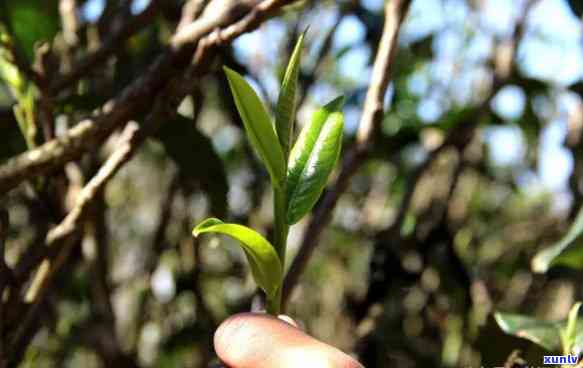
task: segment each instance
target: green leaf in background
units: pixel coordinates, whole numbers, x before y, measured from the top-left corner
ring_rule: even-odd
[[[25,86],[26,82],[15,65],[6,60],[1,49],[0,50],[0,77],[7,85],[11,90],[16,91],[21,91]],[[1,28],[0,29],[0,38],[2,37]]]
[[[236,105],[245,127],[248,136],[252,144],[264,163],[274,185],[279,187],[285,178],[285,159],[271,120],[262,102],[253,89],[241,75],[225,66],[224,68]]]
[[[570,312],[567,319],[565,328],[561,332],[561,336],[564,354],[569,354],[574,352],[574,347],[577,347],[577,328],[579,324],[577,320],[580,307],[581,307],[581,302],[575,303]],[[583,330],[583,326],[579,326],[579,329]],[[581,338],[583,338],[583,334],[581,334]]]
[[[296,44],[286,69],[277,103],[276,112],[276,129],[281,146],[286,157],[289,152],[291,143],[290,142],[293,132],[293,128],[295,119],[296,105],[296,95],[298,78],[300,66],[301,55],[305,33],[304,31],[300,36]]]
[[[27,144],[28,148],[34,148],[37,144],[37,136],[38,132],[37,125],[35,122],[35,96],[34,87],[27,85],[29,86],[21,96],[19,96],[19,103],[13,106],[14,115],[16,119]]]
[[[315,112],[310,123],[303,128],[290,154],[288,173],[288,205],[287,220],[289,225],[294,224],[312,209],[322,192],[332,171],[338,160],[342,141],[343,125],[343,115],[340,111],[344,101],[344,97],[339,97]]]
[[[516,314],[496,313],[495,318],[498,324],[503,331],[508,334],[529,340],[552,352],[562,352],[562,347],[561,332],[567,327],[567,321],[546,321],[526,316]],[[576,332],[575,341],[572,348],[583,349],[583,328]],[[579,320],[576,324],[582,324],[583,320]]]
[[[218,216],[225,216],[227,209],[227,203],[228,183],[222,160],[215,151],[210,139],[198,130],[193,120],[179,116],[176,120],[165,122],[158,131],[157,136],[169,156],[176,164],[183,180],[187,183],[198,184],[209,195],[212,213]]]
[[[45,41],[50,42],[57,33],[59,29],[59,23],[58,0],[52,0],[40,1],[36,0],[4,0],[0,2],[0,13],[4,13],[5,16],[0,17],[0,21],[9,20],[8,26],[15,37],[18,45],[30,63],[32,63],[34,52],[34,47],[37,42]]]
[[[3,81],[17,103],[12,106],[13,114],[29,148],[34,148],[37,144],[37,137],[38,131],[36,121],[36,107],[35,98],[37,93],[34,85],[28,82],[23,72],[14,64],[13,56],[9,49],[15,48],[14,41],[6,31],[4,25],[0,23],[0,53],[0,81]]]
[[[567,234],[558,242],[556,244],[537,253],[533,260],[531,265],[534,272],[543,273],[547,271],[552,265],[560,264],[577,268],[578,267],[583,267],[583,248],[578,241],[583,231],[583,208],[579,210],[579,211],[574,223],[571,226]]]
[[[281,284],[283,273],[282,265],[274,248],[263,236],[251,229],[242,225],[225,223],[218,219],[214,218],[209,218],[202,222],[193,229],[193,234],[196,238],[200,233],[213,232],[224,234],[239,240],[248,260],[255,281],[260,288],[263,289],[268,296],[274,296],[277,292]]]

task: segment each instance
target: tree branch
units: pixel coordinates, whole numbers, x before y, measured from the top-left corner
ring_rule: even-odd
[[[241,11],[241,2],[221,12],[206,12],[203,17],[176,34],[166,52],[153,62],[143,77],[137,79],[129,86],[113,101],[104,105],[102,114],[82,121],[72,128],[63,136],[48,142],[39,147],[12,158],[0,167],[0,193],[6,192],[31,177],[45,174],[63,166],[67,162],[77,159],[86,151],[97,144],[118,127],[139,113],[149,110],[157,91],[161,91],[171,78],[185,69],[191,59],[192,52],[196,51],[193,63],[198,75],[204,74],[208,69],[208,59],[216,48],[229,42],[238,36],[254,29],[267,19],[275,15],[281,7],[292,2],[291,0],[269,0],[252,7],[247,6],[242,18],[237,16]],[[240,10],[234,12],[235,8]]]
[[[160,4],[160,0],[152,0],[142,12],[122,25],[112,36],[107,39],[97,51],[87,56],[82,60],[67,74],[55,80],[50,86],[51,95],[55,95],[64,89],[69,87],[76,82],[85,76],[93,69],[100,64],[106,61],[119,47],[119,46],[133,35],[138,32],[150,23],[150,21],[156,13],[157,9]],[[64,34],[69,37],[76,36],[71,30]],[[69,7],[73,6],[67,2],[63,2]]]
[[[25,342],[32,334],[33,329],[39,319],[43,304],[53,279],[66,262],[76,241],[84,218],[89,211],[94,200],[102,191],[106,184],[131,156],[143,138],[136,123],[129,122],[120,139],[120,146],[108,159],[95,175],[79,193],[75,206],[60,224],[49,232],[45,240],[45,246],[50,247],[60,245],[55,259],[51,260],[45,259],[36,274],[28,290],[25,298],[27,302],[32,303],[10,341],[9,352],[17,352],[21,346],[26,346]]]
[[[190,24],[199,17],[209,1],[203,0],[190,0],[183,6],[182,11],[181,18],[177,27],[177,30],[180,31],[185,27]]]
[[[512,57],[502,69],[509,72],[502,72],[497,65],[493,83],[486,97],[473,109],[468,113],[464,115],[456,127],[450,130],[444,142],[438,147],[429,153],[427,158],[410,176],[395,219],[392,224],[375,235],[375,245],[369,268],[369,275],[374,275],[369,282],[369,287],[363,300],[356,305],[354,316],[357,321],[363,320],[372,305],[382,300],[391,286],[390,281],[393,276],[398,274],[393,267],[394,260],[389,258],[398,257],[398,253],[389,246],[407,243],[401,234],[401,229],[412,202],[419,183],[423,176],[443,151],[449,147],[455,147],[459,153],[460,159],[459,167],[454,172],[450,189],[445,203],[449,203],[464,164],[462,155],[464,150],[471,141],[482,118],[490,113],[490,105],[492,100],[500,90],[518,71],[516,67],[516,51],[524,35],[524,23],[528,12],[538,0],[530,0],[525,6],[521,15],[517,22],[510,43]],[[470,277],[464,268],[449,239],[451,235],[447,229],[446,218],[442,216],[441,223],[431,231],[432,239],[425,239],[426,245],[433,245],[437,243],[436,238],[446,239],[449,255],[448,260],[458,279],[467,289],[471,281]],[[427,249],[420,249],[418,242],[414,242],[419,252],[426,255]]]

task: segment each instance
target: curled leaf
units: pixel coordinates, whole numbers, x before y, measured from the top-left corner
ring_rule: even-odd
[[[294,224],[312,209],[322,192],[332,171],[338,160],[342,141],[343,125],[343,116],[340,109],[344,101],[344,97],[339,97],[315,112],[310,123],[303,128],[290,154],[287,180],[288,190],[288,203],[287,220],[289,225]]]
[[[263,289],[268,296],[272,296],[276,294],[282,282],[283,272],[282,266],[278,256],[274,248],[265,238],[255,231],[242,225],[227,223],[215,218],[209,218],[202,222],[193,229],[193,235],[196,237],[202,233],[212,232],[227,235],[235,239],[240,241],[241,246],[245,253],[248,261],[255,281],[260,288]]]

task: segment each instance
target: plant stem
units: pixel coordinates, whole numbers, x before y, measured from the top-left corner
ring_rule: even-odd
[[[280,187],[273,187],[274,195],[274,239],[273,244],[283,267],[285,266],[285,260],[286,246],[289,227],[286,220],[287,206],[287,189],[285,184]],[[276,315],[280,313],[281,305],[281,285],[273,300],[267,300],[267,309],[268,313]]]
[[[289,227],[286,220],[286,188],[274,188],[274,246],[283,266],[285,262],[286,245]]]
[[[281,286],[273,297],[267,296],[266,301],[266,306],[265,304],[266,312],[269,314],[277,317],[281,312]]]

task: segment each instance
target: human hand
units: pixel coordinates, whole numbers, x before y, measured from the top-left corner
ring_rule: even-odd
[[[358,362],[346,354],[333,347],[315,339],[301,331],[289,317],[283,316],[278,319],[265,314],[244,313],[232,316],[222,323],[217,330],[214,337],[214,345],[219,358],[228,366],[234,368],[295,368],[299,367],[322,368],[364,368]]]

